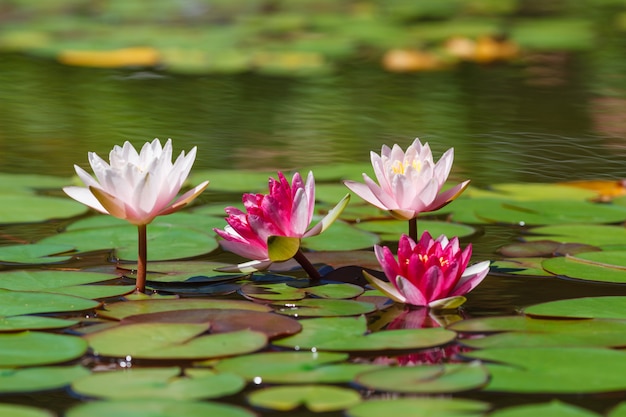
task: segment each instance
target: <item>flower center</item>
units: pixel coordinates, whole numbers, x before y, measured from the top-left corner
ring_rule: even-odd
[[[443,267],[447,267],[450,263],[448,259],[446,259],[442,256],[438,258],[439,266],[443,268]],[[430,258],[429,255],[425,254],[419,254],[418,257],[421,262],[425,264],[427,263]],[[408,259],[407,262],[408,264]]]
[[[395,160],[392,165],[391,168],[394,174],[398,174],[405,175],[406,171],[409,166],[419,172],[421,169],[421,161],[415,159],[411,161],[403,161]]]

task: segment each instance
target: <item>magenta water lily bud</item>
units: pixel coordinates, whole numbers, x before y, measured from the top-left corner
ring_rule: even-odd
[[[65,193],[74,199],[102,213],[126,220],[135,225],[145,225],[150,223],[155,217],[176,212],[194,200],[208,185],[207,180],[176,199],[176,197],[187,178],[197,155],[195,146],[186,156],[184,150],[172,164],[172,146],[170,138],[163,147],[157,138],[144,145],[139,153],[128,141],[122,147],[116,145],[110,153],[108,163],[92,151],[88,153],[88,159],[94,174],[94,178],[82,168],[75,166],[75,171],[86,187],[69,186],[64,188]]]
[[[242,200],[246,211],[244,212],[234,207],[225,207],[227,227],[214,230],[223,239],[219,244],[226,250],[252,260],[238,266],[241,271],[252,271],[266,268],[273,262],[287,260],[296,255],[300,248],[300,239],[320,234],[338,217],[348,203],[349,195],[345,196],[335,208],[313,227],[309,228],[313,219],[315,200],[315,184],[313,173],[309,172],[305,183],[299,173],[295,173],[290,184],[282,172],[278,172],[278,179],[269,178],[269,194],[244,194]]]
[[[442,192],[441,190],[449,175],[454,158],[453,149],[448,149],[436,164],[428,143],[422,144],[417,137],[405,152],[397,144],[390,148],[386,144],[382,146],[381,155],[371,152],[371,160],[378,184],[367,175],[363,174],[365,184],[353,181],[344,181],[345,185],[352,191],[371,204],[383,210],[389,211],[394,217],[404,220],[409,220],[418,216],[422,212],[428,212],[437,210],[453,200],[468,186],[469,180],[459,184],[452,188]]]
[[[388,247],[374,246],[375,254],[389,282],[385,282],[365,272],[365,277],[370,283],[395,301],[416,306],[435,308],[456,308],[465,301],[465,295],[478,285],[488,275],[490,261],[484,261],[468,267],[472,252],[471,243],[462,251],[457,237],[449,240],[443,235],[434,240],[428,232],[423,232],[421,239],[417,243],[406,235],[401,236],[398,247],[397,259]]]

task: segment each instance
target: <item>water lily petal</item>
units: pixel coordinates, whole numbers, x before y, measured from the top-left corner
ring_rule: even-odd
[[[362,271],[363,275],[368,282],[374,287],[386,295],[391,299],[397,302],[402,303],[407,303],[406,297],[399,292],[394,286],[387,282],[381,280],[368,273],[367,271]]]

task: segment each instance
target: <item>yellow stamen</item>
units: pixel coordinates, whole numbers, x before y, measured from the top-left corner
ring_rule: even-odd
[[[408,167],[410,166],[412,167],[419,172],[421,169],[421,161],[417,160],[414,160],[409,163],[409,161],[401,161],[397,160],[395,161],[394,161],[391,168],[394,173],[403,175],[405,174]]]

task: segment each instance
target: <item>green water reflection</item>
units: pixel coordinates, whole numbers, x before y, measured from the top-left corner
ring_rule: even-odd
[[[386,73],[374,65],[351,65],[331,75],[308,78],[271,77],[252,74],[185,76],[149,71],[79,69],[20,55],[3,55],[0,60],[0,118],[1,170],[6,172],[72,175],[74,163],[85,161],[88,150],[105,155],[113,144],[129,140],[137,144],[155,138],[173,138],[177,150],[199,146],[196,168],[238,168],[301,169],[325,163],[367,160],[369,150],[379,150],[382,143],[408,144],[416,136],[431,143],[436,155],[453,146],[456,151],[455,168],[459,176],[470,176],[476,185],[507,181],[549,181],[586,177],[623,177],[621,162],[624,151],[622,140],[626,127],[622,117],[625,106],[621,60],[616,59],[624,49],[624,42],[614,41],[609,50],[572,54],[558,53],[533,56],[516,65],[462,66],[456,70],[399,75]]]

